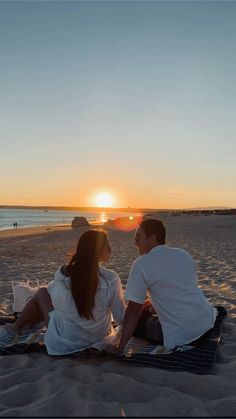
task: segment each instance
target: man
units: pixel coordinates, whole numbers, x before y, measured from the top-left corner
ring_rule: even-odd
[[[216,316],[216,309],[210,304],[197,284],[197,277],[194,260],[190,254],[183,249],[170,247],[165,244],[166,230],[162,221],[154,219],[143,220],[136,232],[135,242],[139,249],[140,256],[135,261],[131,269],[126,290],[125,297],[128,302],[120,342],[117,347],[108,347],[107,350],[114,353],[122,353],[129,339],[134,333],[142,314],[147,294],[157,315],[155,328],[159,336],[154,339],[163,345],[165,350],[170,350],[177,346],[184,345],[198,338],[213,327]]]

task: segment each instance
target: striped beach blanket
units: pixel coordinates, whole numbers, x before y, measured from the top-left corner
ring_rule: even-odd
[[[21,334],[16,336],[12,340],[8,345],[4,346],[0,345],[0,356],[5,355],[9,355],[22,354],[32,352],[40,352],[38,351],[47,352],[44,343],[44,338],[46,329],[45,327],[45,323],[41,322],[28,329],[25,329]],[[11,323],[15,321],[14,315],[7,316],[0,316],[0,326],[5,325],[3,324]]]
[[[221,306],[216,306],[218,314],[213,328],[206,333],[200,338],[186,345],[176,347],[171,353],[162,353],[162,347],[153,342],[133,337],[126,348],[125,354],[119,357],[123,361],[137,363],[153,367],[161,368],[172,371],[186,371],[198,374],[208,374],[211,370],[215,361],[217,348],[221,338],[221,325],[222,321],[227,315],[226,310]]]
[[[131,362],[153,367],[162,368],[171,371],[186,371],[198,374],[208,374],[211,370],[215,361],[217,348],[221,337],[221,327],[222,321],[227,315],[226,311],[222,306],[217,306],[218,314],[213,328],[200,338],[190,344],[178,347],[170,353],[159,353],[160,347],[154,342],[139,338],[133,337],[126,348],[125,354],[114,358],[120,361]],[[39,323],[32,328],[27,330],[9,345],[0,348],[0,355],[8,355],[23,354],[31,352],[42,352],[47,353],[44,343],[45,328],[43,323]],[[5,316],[0,318],[0,325],[15,321],[14,316]],[[67,356],[73,356],[94,355],[94,350],[98,355],[99,351],[91,349],[85,353],[78,352]]]

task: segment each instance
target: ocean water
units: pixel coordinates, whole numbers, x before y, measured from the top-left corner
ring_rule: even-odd
[[[82,216],[86,217],[89,222],[94,221],[103,223],[109,219],[113,219],[118,217],[123,216],[131,215],[131,213],[107,212],[91,212],[73,211],[51,210],[46,211],[37,209],[0,209],[0,230],[5,230],[13,228],[13,224],[17,222],[17,228],[37,226],[52,225],[60,225],[71,224],[74,217]]]

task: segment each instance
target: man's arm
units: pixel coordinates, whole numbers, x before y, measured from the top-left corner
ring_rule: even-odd
[[[138,323],[139,318],[140,318],[144,305],[142,304],[136,303],[132,301],[129,301],[128,304],[125,315],[123,325],[122,333],[120,341],[118,346],[116,347],[109,345],[104,349],[108,351],[109,352],[114,353],[118,353],[116,354],[122,353],[126,345],[133,334]]]

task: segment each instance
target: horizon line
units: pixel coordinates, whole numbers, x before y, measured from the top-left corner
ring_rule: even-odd
[[[202,207],[180,208],[145,208],[129,207],[131,206],[125,207],[109,207],[87,206],[64,206],[56,205],[52,206],[48,205],[7,205],[3,204],[5,205],[0,205],[0,209],[37,209],[50,210],[79,211],[99,211],[104,212],[102,211],[110,212],[108,211],[125,212],[133,212],[154,211],[159,212],[176,211],[207,210],[211,211],[216,210],[228,210],[235,209],[234,207],[216,206]]]

